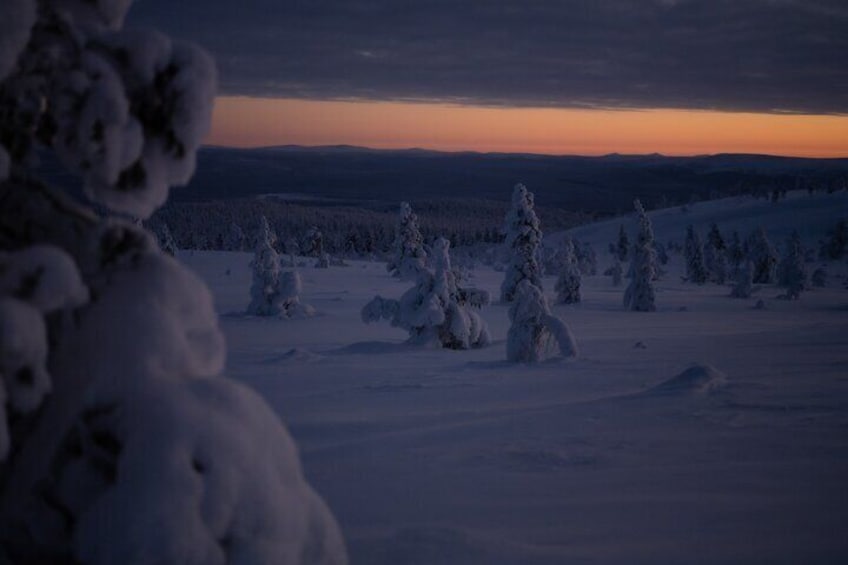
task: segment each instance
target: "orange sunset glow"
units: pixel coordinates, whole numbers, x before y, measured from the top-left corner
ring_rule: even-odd
[[[212,131],[206,142],[213,145],[249,147],[291,144],[306,145],[348,144],[378,148],[405,148],[414,147],[450,151],[512,152],[595,155],[614,153],[661,153],[669,155],[687,155],[721,153],[749,153],[817,157],[848,157],[848,116],[717,112],[658,109],[642,110],[603,110],[481,107],[423,103],[322,101],[237,97],[218,97],[214,111]]]

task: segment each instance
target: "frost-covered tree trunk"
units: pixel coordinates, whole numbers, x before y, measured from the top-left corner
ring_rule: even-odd
[[[522,280],[516,287],[515,298],[509,309],[510,326],[507,337],[506,354],[508,361],[531,363],[539,362],[559,354],[563,357],[576,357],[578,353],[576,342],[568,327],[558,318],[552,315],[542,291],[528,280]]]
[[[221,376],[226,348],[208,290],[197,277],[159,249],[149,232],[107,214],[109,210],[145,220],[167,197],[170,185],[186,183],[193,172],[196,151],[208,127],[214,93],[215,66],[202,50],[151,31],[120,31],[128,1],[3,0],[0,4],[0,260],[0,406],[0,561],[12,563],[343,563],[346,555],[338,528],[322,501],[305,482],[294,444],[272,410],[251,390]],[[87,200],[47,186],[30,166],[36,153],[53,153],[70,172],[81,177]],[[95,215],[88,201],[101,207]]]
[[[263,316],[279,315],[282,311],[279,292],[280,276],[281,269],[279,256],[273,246],[276,239],[265,216],[261,216],[256,238],[256,248],[254,257],[251,263],[253,277],[250,291],[251,299],[247,309],[248,314]]]
[[[535,213],[533,193],[529,192],[523,184],[516,184],[512,196],[512,206],[506,217],[505,226],[505,244],[510,254],[510,262],[506,270],[505,276],[501,286],[501,302],[512,302],[518,285],[522,280],[527,280],[538,288],[542,288],[541,270],[538,256],[542,235],[538,218]]]
[[[581,285],[582,279],[581,272],[577,264],[577,259],[575,255],[573,242],[568,238],[563,244],[563,251],[564,255],[563,260],[564,264],[555,285],[555,289],[558,303],[567,304],[579,303],[581,300]]]
[[[402,280],[409,281],[415,281],[420,273],[424,269],[427,257],[423,242],[423,238],[419,228],[418,217],[413,211],[409,203],[401,201],[398,221],[395,232],[395,239],[393,245],[393,253],[386,266],[388,271]]]
[[[684,253],[686,264],[686,277],[688,281],[698,284],[702,284],[706,283],[708,279],[708,275],[704,259],[703,248],[698,234],[692,225],[688,225],[685,242]]]
[[[754,264],[753,278],[753,282],[759,284],[770,284],[775,282],[776,268],[778,261],[778,255],[776,250],[769,240],[765,231],[761,226],[750,235],[748,242],[748,259]]]
[[[653,243],[654,239],[651,223],[640,201],[636,200],[634,204],[639,216],[639,229],[636,242],[633,247],[631,255],[631,277],[629,285],[625,291],[623,300],[625,308],[632,311],[652,311],[656,310],[655,301],[655,291],[653,283],[657,273],[656,256]]]
[[[399,300],[387,299],[377,296],[364,306],[361,312],[363,322],[368,323],[386,319],[394,326],[403,328],[409,332],[411,344],[435,345],[452,349],[466,349],[486,346],[490,343],[489,329],[476,310],[488,302],[488,295],[472,289],[459,288],[450,263],[448,240],[440,238],[434,242],[432,260],[435,271],[425,268],[420,271],[416,285],[403,294]]]

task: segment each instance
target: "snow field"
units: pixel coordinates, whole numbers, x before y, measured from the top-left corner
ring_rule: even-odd
[[[627,312],[621,305],[623,287],[614,288],[609,277],[584,276],[581,304],[557,305],[553,301],[554,275],[543,280],[554,313],[567,323],[578,341],[581,357],[532,365],[506,363],[507,306],[496,304],[482,308],[494,343],[487,348],[465,351],[412,347],[402,329],[360,322],[360,308],[376,294],[396,298],[412,285],[390,278],[383,263],[350,262],[351,267],[302,268],[303,298],[319,315],[294,321],[243,315],[249,299],[251,253],[183,252],[179,256],[211,286],[228,344],[227,373],[255,388],[278,412],[299,445],[307,478],[339,519],[353,563],[838,563],[848,559],[848,540],[843,536],[848,510],[848,292],[843,287],[844,265],[832,265],[828,287],[804,292],[799,301],[777,300],[782,290],[765,284],[749,299],[729,299],[730,286],[682,284],[683,258],[674,254],[666,276],[657,283],[657,312]],[[769,227],[792,217],[797,227],[806,217],[790,212],[794,199],[776,205],[750,200],[748,209],[738,203],[698,203],[687,215],[676,210],[650,214],[658,240],[683,239],[686,224],[715,221],[726,231],[720,215],[747,217],[742,236],[763,222],[775,245],[783,242]],[[575,230],[575,236],[596,246],[601,273],[611,261],[605,245],[615,239],[620,219]],[[846,195],[820,195],[811,215],[821,235],[846,209]],[[504,274],[479,265],[469,285],[496,295]],[[761,298],[767,308],[753,309]],[[624,227],[635,232],[633,218]]]

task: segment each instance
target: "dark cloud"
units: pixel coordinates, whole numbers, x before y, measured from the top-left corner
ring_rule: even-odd
[[[410,2],[397,0],[136,0],[127,24],[159,27],[174,35],[200,42],[218,58],[222,93],[330,99],[433,100],[494,105],[584,107],[663,107],[784,112],[848,113],[848,4],[843,0],[523,0],[513,2],[442,0]]]

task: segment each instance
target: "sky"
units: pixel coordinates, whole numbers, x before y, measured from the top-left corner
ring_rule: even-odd
[[[596,154],[615,152],[685,154],[748,152],[812,156],[848,156],[848,3],[843,0],[425,0],[136,0],[126,25],[156,28],[202,45],[217,58],[220,94],[208,143],[233,146],[350,144],[377,147],[423,147],[431,149]]]

